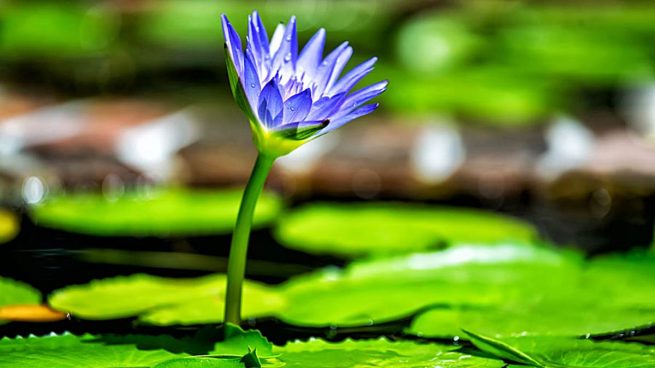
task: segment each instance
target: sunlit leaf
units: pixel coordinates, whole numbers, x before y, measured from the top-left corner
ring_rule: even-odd
[[[195,279],[172,279],[140,274],[93,281],[86,285],[73,286],[55,291],[49,298],[49,304],[56,309],[72,313],[74,316],[87,319],[108,319],[132,317],[139,317],[142,322],[160,325],[222,322],[224,305],[223,305],[226,283],[225,275],[213,275]],[[244,286],[244,314],[246,318],[271,314],[285,305],[285,300],[273,290],[262,284],[247,281]]]
[[[536,230],[530,225],[517,219],[488,212],[475,210],[396,203],[373,203],[351,204],[324,203],[310,205],[296,210],[281,219],[276,230],[276,235],[280,242],[289,247],[313,253],[350,257],[411,252],[437,248],[453,243],[494,243],[504,241],[531,241],[537,238]]]
[[[94,367],[101,368],[119,367],[126,368],[139,368],[150,367],[156,363],[177,357],[188,355],[183,353],[175,353],[156,347],[139,347],[139,342],[143,339],[138,337],[114,338],[109,342],[100,337],[89,335],[77,336],[69,334],[40,337],[34,337],[10,339],[6,338],[0,340],[0,367],[41,368],[47,367],[58,368]],[[153,338],[148,338],[151,343]]]
[[[634,343],[614,342],[597,342],[570,338],[552,337],[521,337],[498,339],[492,338],[472,332],[468,332],[472,342],[480,349],[494,355],[507,360],[542,367],[608,368],[650,368],[654,366],[655,358],[655,348]]]
[[[289,299],[288,308],[283,311],[281,318],[290,323],[306,326],[342,326],[365,325],[393,320],[412,315],[422,309],[432,306],[468,306],[487,307],[503,305],[509,301],[534,300],[555,293],[564,294],[563,286],[579,272],[578,263],[575,258],[546,249],[522,244],[507,244],[492,246],[457,246],[440,252],[422,253],[376,260],[355,262],[344,270],[329,269],[295,278],[284,285],[282,291]]]
[[[41,301],[41,295],[39,291],[26,284],[6,278],[0,277],[0,307],[30,304],[39,304]],[[0,316],[0,324],[4,323],[2,316]]]
[[[106,235],[156,236],[179,235],[225,234],[231,232],[235,222],[241,197],[241,190],[224,190],[220,191],[177,189],[160,189],[147,194],[127,193],[115,199],[109,198],[100,194],[78,194],[51,198],[45,202],[32,208],[31,214],[37,223],[46,226],[85,234]],[[264,193],[260,198],[255,212],[254,225],[261,226],[273,220],[281,208],[281,200],[271,193]]]
[[[568,273],[559,288],[554,288],[538,297],[531,296],[516,300],[509,298],[502,304],[490,307],[434,308],[418,316],[413,322],[409,332],[423,336],[446,337],[457,335],[462,328],[493,336],[538,335],[576,336],[597,335],[642,329],[655,325],[655,257],[640,253],[630,256],[605,256],[588,262],[577,272]],[[529,285],[520,284],[508,286],[513,289]],[[526,278],[524,282],[531,283],[530,278]]]
[[[572,299],[567,301],[538,301],[533,306],[527,303],[495,308],[434,308],[423,313],[413,320],[408,332],[428,337],[444,337],[461,336],[461,329],[476,331],[491,336],[570,336],[598,335],[626,331],[655,326],[655,307],[646,310],[632,309],[621,309],[605,306],[601,303],[593,304],[584,304]]]
[[[339,343],[331,343],[314,339],[307,342],[299,342],[291,343],[277,350],[280,354],[279,359],[285,363],[285,368],[308,368],[377,367],[402,368],[432,368],[436,367],[449,368],[499,368],[505,365],[503,361],[494,359],[478,357],[456,351],[457,347],[453,346],[434,344],[421,344],[413,342],[391,342],[384,339],[356,341],[349,340]]]

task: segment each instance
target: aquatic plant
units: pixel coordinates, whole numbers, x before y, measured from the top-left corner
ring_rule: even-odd
[[[291,17],[287,25],[279,24],[270,39],[256,10],[249,18],[245,53],[239,36],[224,14],[222,20],[225,41],[226,60],[231,90],[236,102],[248,118],[259,154],[244,193],[233,235],[228,266],[228,280],[225,317],[225,322],[238,323],[240,319],[241,290],[245,271],[248,242],[252,219],[257,200],[275,159],[287,154],[302,145],[334,130],[357,118],[372,112],[378,107],[378,103],[366,104],[387,88],[387,81],[382,81],[353,92],[355,85],[371,71],[377,59],[372,58],[341,75],[354,50],[345,41],[323,59],[323,52],[326,34],[324,29],[319,29],[299,53],[295,17]]]

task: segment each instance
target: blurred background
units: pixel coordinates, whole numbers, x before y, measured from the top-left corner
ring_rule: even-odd
[[[95,194],[108,204],[134,192],[146,198],[158,187],[207,189],[240,187],[246,181],[256,154],[246,120],[229,95],[219,15],[225,12],[243,36],[249,12],[258,9],[268,29],[296,14],[302,44],[321,26],[328,31],[328,50],[348,39],[356,50],[349,67],[371,56],[380,57],[376,69],[362,84],[388,78],[390,85],[378,112],[308,145],[277,163],[268,185],[289,208],[318,200],[342,202],[386,200],[441,204],[489,210],[520,218],[536,226],[542,238],[562,245],[579,247],[593,254],[651,245],[655,213],[655,4],[650,1],[566,1],[308,0],[244,1],[235,0],[35,1],[1,0],[0,5],[0,212],[0,224],[6,243],[0,247],[0,264],[5,274],[48,288],[71,282],[61,271],[54,279],[46,270],[72,269],[98,278],[102,266],[81,266],[79,255],[89,262],[114,260],[110,273],[122,273],[120,264],[139,262],[115,253],[86,253],[82,248],[117,248],[216,254],[216,244],[227,244],[229,237],[186,237],[123,232],[119,238],[75,233],[51,220],[41,223],[32,209],[53,199]],[[77,217],[117,215],[94,201],[95,205],[70,209]],[[165,260],[144,253],[144,262],[166,270]],[[188,266],[205,272],[214,268],[213,262],[200,267],[194,258]],[[255,236],[256,241],[273,242],[267,232]],[[259,250],[262,259],[270,259],[273,250],[268,249]],[[166,212],[152,212],[153,221]],[[310,262],[296,254],[298,264]]]

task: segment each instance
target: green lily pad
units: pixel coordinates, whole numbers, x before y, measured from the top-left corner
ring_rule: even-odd
[[[45,367],[60,368],[87,367],[108,368],[113,367],[136,368],[150,367],[157,363],[188,354],[175,353],[159,348],[139,348],[130,336],[123,341],[119,339],[112,339],[111,343],[92,335],[76,336],[68,333],[63,335],[57,335],[11,339],[5,338],[0,341],[0,367],[41,368]]]
[[[470,332],[467,332],[475,345],[482,350],[503,359],[540,367],[608,368],[653,368],[655,360],[655,348],[634,343],[616,342],[596,342],[589,340],[582,340],[570,338],[554,337],[520,337],[500,339],[496,339]]]
[[[9,279],[0,277],[0,306],[24,304],[39,304],[41,301],[41,295],[39,291],[24,283]]]
[[[179,339],[164,335],[157,336],[137,335],[102,335],[96,336],[88,334],[77,336],[69,333],[39,337],[17,338],[13,339],[5,338],[0,341],[0,367],[40,368],[45,367],[61,368],[72,367],[122,368],[173,367],[244,367],[232,363],[248,353],[251,348],[256,350],[266,357],[272,356],[272,345],[257,331],[244,331],[237,326],[227,325],[221,341],[215,343],[218,330],[205,331],[201,330],[195,337]],[[188,362],[194,362],[196,358],[191,359],[192,355],[213,356],[213,362],[223,362],[223,365],[187,365]],[[209,336],[206,332],[213,334]]]
[[[529,242],[538,238],[534,227],[520,220],[488,212],[474,210],[398,203],[373,203],[351,204],[321,203],[309,205],[294,211],[280,220],[275,232],[280,242],[288,247],[316,254],[331,254],[346,257],[400,253],[407,253],[441,247],[446,244],[459,243],[495,243],[505,241],[522,241]]]
[[[138,317],[141,322],[158,325],[189,324],[222,322],[226,281],[225,275],[213,275],[195,279],[170,279],[141,274],[134,275],[93,281],[86,285],[72,286],[55,291],[49,298],[49,304],[56,309],[69,312],[78,317],[95,320],[102,320],[119,318]],[[244,303],[243,316],[247,318],[273,314],[277,310],[285,307],[285,299],[275,291],[265,285],[249,281],[244,284]]]
[[[596,259],[586,263],[578,272],[568,273],[564,286],[542,295],[542,297],[517,300],[507,299],[505,303],[493,307],[435,308],[422,313],[412,323],[409,332],[417,335],[435,337],[446,337],[458,335],[461,328],[480,332],[490,336],[542,335],[571,336],[598,335],[655,326],[655,258],[642,253],[629,256],[609,256]]]
[[[221,357],[188,357],[186,358],[181,358],[173,359],[157,364],[152,368],[248,368],[242,363],[240,358],[229,357],[225,358]]]
[[[0,277],[0,307],[14,305],[32,305],[41,303],[41,293],[37,290],[26,284],[6,278]],[[6,322],[0,319],[0,325]]]
[[[619,309],[590,304],[585,305],[574,301],[570,301],[562,303],[552,302],[546,303],[542,302],[532,305],[503,306],[499,308],[435,308],[421,314],[413,320],[408,332],[427,337],[445,337],[460,336],[462,329],[477,331],[494,337],[505,336],[576,336],[597,335],[649,327],[655,324],[655,308],[648,310],[641,310]]]
[[[196,190],[177,188],[157,189],[147,195],[134,192],[126,193],[116,199],[99,194],[91,193],[52,197],[43,203],[32,207],[31,214],[34,221],[45,226],[79,233],[108,236],[153,236],[227,234],[231,232],[235,222],[241,198],[242,190]],[[260,227],[275,219],[282,207],[282,202],[276,195],[269,193],[262,193],[255,212],[254,227]]]
[[[329,269],[295,278],[283,285],[282,291],[288,299],[288,306],[279,316],[288,323],[305,326],[350,326],[384,322],[409,316],[425,308],[437,305],[489,307],[503,305],[512,300],[537,300],[549,294],[565,292],[562,287],[579,272],[578,261],[573,257],[547,249],[520,244],[492,245],[460,245],[440,252],[422,253],[377,260],[355,262],[344,270]]]
[[[294,342],[275,350],[280,353],[279,359],[285,363],[284,368],[304,368],[308,367],[317,368],[367,367],[420,368],[432,368],[436,367],[451,368],[467,368],[471,367],[486,368],[500,368],[506,364],[501,360],[479,357],[461,353],[457,351],[457,347],[437,344],[421,344],[414,342],[391,342],[385,339],[357,341],[349,340],[338,343],[331,343],[320,340],[314,339],[307,342]]]
[[[581,281],[587,285],[587,290],[595,295],[596,303],[610,304],[619,308],[644,310],[645,309],[655,309],[655,254],[636,252],[625,255],[613,255],[601,257],[590,261]]]

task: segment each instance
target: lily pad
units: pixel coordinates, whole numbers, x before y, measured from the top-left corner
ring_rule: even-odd
[[[570,300],[566,302],[539,302],[535,305],[503,306],[499,308],[435,308],[421,314],[413,320],[408,332],[427,337],[444,337],[461,336],[461,329],[477,331],[490,336],[572,336],[597,335],[649,327],[655,325],[655,307],[648,310],[611,308],[592,304],[583,304]]]
[[[437,344],[421,344],[414,342],[391,342],[385,339],[356,341],[348,340],[338,343],[331,343],[321,340],[313,339],[307,342],[294,342],[276,350],[280,355],[279,359],[285,363],[284,368],[304,368],[308,367],[317,368],[366,367],[413,368],[432,368],[436,367],[449,368],[500,368],[506,364],[500,360],[469,355],[457,351],[457,347]]]
[[[282,291],[288,299],[288,306],[281,314],[281,318],[288,323],[305,326],[345,326],[366,325],[400,319],[412,315],[425,308],[436,306],[465,306],[488,307],[504,305],[510,301],[538,300],[546,295],[556,293],[561,296],[566,291],[561,287],[579,272],[577,258],[544,248],[520,244],[492,245],[461,245],[443,251],[408,255],[376,260],[354,262],[344,270],[330,269],[292,279],[283,286]]]
[[[610,368],[653,368],[655,360],[655,348],[634,343],[616,342],[597,342],[570,338],[552,337],[520,337],[501,339],[496,339],[470,332],[467,332],[475,345],[482,350],[503,359],[540,367]]]
[[[422,251],[442,247],[447,244],[460,243],[495,243],[505,241],[534,241],[537,237],[537,232],[533,226],[517,219],[489,212],[466,209],[395,203],[374,203],[352,204],[323,203],[309,205],[294,211],[280,220],[275,233],[280,242],[288,247],[316,254],[330,254],[349,258],[370,255],[384,255]]]
[[[0,277],[0,306],[24,304],[38,304],[41,300],[41,295],[39,291],[24,283],[9,279]]]
[[[69,312],[78,317],[95,320],[136,317],[142,322],[158,325],[210,323],[222,321],[226,280],[225,275],[212,275],[195,279],[172,279],[140,274],[93,281],[86,285],[71,286],[55,291],[49,298],[49,304],[56,309]],[[244,284],[244,317],[247,318],[273,314],[277,310],[285,307],[285,299],[274,290],[262,284],[249,281]]]
[[[153,236],[227,234],[231,232],[236,218],[241,198],[242,190],[196,190],[177,188],[155,190],[146,194],[133,192],[127,193],[117,198],[108,197],[102,194],[88,193],[53,197],[41,204],[35,205],[30,212],[34,221],[45,226],[86,234],[109,236]],[[273,194],[265,192],[260,198],[255,212],[254,227],[260,227],[274,220],[283,205],[280,198]]]
[[[0,243],[3,243],[12,240],[18,233],[20,226],[18,217],[13,213],[6,210],[0,209]]]
[[[132,342],[130,338],[124,340],[116,339],[109,343],[100,338],[90,335],[76,336],[68,333],[63,335],[54,335],[42,337],[32,337],[11,339],[5,338],[0,341],[0,367],[42,368],[47,367],[59,368],[72,367],[88,367],[107,368],[114,367],[137,368],[150,367],[156,363],[183,356],[188,354],[175,353],[159,348],[139,348],[136,342]]]
[[[194,337],[178,339],[163,335],[158,336],[136,335],[100,335],[96,336],[88,334],[77,336],[69,333],[39,337],[17,338],[13,339],[5,338],[0,341],[0,367],[40,368],[44,367],[63,368],[67,367],[128,368],[167,367],[243,367],[243,365],[228,364],[248,353],[251,347],[260,351],[266,356],[272,356],[272,346],[258,331],[243,331],[238,326],[227,325],[221,342],[214,343],[218,330],[210,331],[214,336],[205,336],[207,331],[202,330]],[[221,358],[225,365],[186,365],[192,354]],[[214,362],[221,362],[219,358]]]
[[[41,301],[41,293],[37,290],[26,284],[6,278],[0,277],[0,307],[20,305],[30,305],[39,304]],[[0,318],[0,324],[7,322],[0,317]]]
[[[655,326],[655,258],[642,253],[629,256],[607,256],[585,263],[578,272],[569,273],[567,279],[559,289],[554,289],[538,298],[533,297],[520,300],[507,299],[505,303],[492,307],[434,308],[418,316],[411,325],[409,332],[423,336],[446,337],[457,335],[462,328],[479,332],[491,336],[540,335],[574,336],[599,335]]]

